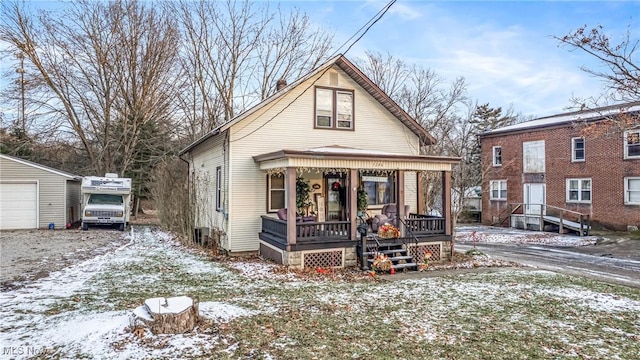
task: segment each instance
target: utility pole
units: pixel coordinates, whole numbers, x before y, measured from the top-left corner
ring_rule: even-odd
[[[24,65],[24,54],[21,52],[16,52],[16,56],[20,61],[20,67],[15,70],[20,74],[20,79],[21,101],[19,115],[20,115],[21,129],[23,135],[26,135],[26,125],[25,102],[25,87],[24,72],[25,74]]]

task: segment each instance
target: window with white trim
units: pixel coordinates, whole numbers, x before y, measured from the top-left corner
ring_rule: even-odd
[[[315,116],[315,127],[319,128],[336,129],[354,129],[354,93],[350,90],[345,90],[316,87]]]
[[[268,176],[268,188],[267,211],[270,212],[276,212],[280,209],[285,207],[285,177],[281,174],[273,174]]]
[[[640,159],[640,129],[635,130],[629,130],[624,132],[624,159],[633,159],[637,158]]]
[[[640,177],[624,177],[624,203],[628,205],[640,205]]]
[[[495,146],[492,148],[493,158],[493,167],[502,166],[502,147],[500,146]]]
[[[507,180],[493,180],[491,181],[490,182],[490,200],[507,200]]]
[[[592,195],[592,183],[591,179],[583,178],[585,179],[566,179],[566,202],[576,202],[591,203]]]
[[[583,138],[579,137],[575,137],[571,139],[572,162],[581,162],[585,161],[585,141]]]
[[[543,140],[537,141],[523,142],[523,172],[528,173],[545,173],[545,141]]]
[[[221,212],[222,208],[222,171],[220,166],[216,168],[216,210]]]

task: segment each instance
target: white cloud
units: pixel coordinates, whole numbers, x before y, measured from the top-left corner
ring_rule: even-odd
[[[491,106],[512,107],[526,115],[542,116],[562,112],[569,105],[572,96],[593,96],[600,92],[599,82],[580,70],[575,58],[555,43],[547,34],[551,30],[542,28],[529,29],[515,22],[504,23],[476,14],[451,14],[431,5],[424,18],[405,25],[407,31],[416,38],[408,47],[407,41],[391,42],[392,53],[410,63],[417,63],[430,68],[450,81],[462,75],[467,81],[470,96],[482,102],[489,102]]]
[[[400,3],[396,3],[387,11],[391,14],[397,15],[403,19],[407,19],[411,20],[416,19],[422,17],[422,13],[416,8]]]

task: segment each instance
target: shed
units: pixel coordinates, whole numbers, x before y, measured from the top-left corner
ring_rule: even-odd
[[[0,153],[0,230],[48,228],[51,223],[56,227],[64,227],[65,224],[79,221],[81,217],[81,177],[79,176],[29,161]]]

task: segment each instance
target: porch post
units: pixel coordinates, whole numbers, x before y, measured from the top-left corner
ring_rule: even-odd
[[[349,194],[349,203],[350,239],[356,241],[357,239],[357,228],[356,224],[357,214],[357,208],[358,198],[357,194],[359,183],[358,169],[350,169],[348,182],[350,191]]]
[[[405,201],[404,197],[405,187],[405,170],[397,170],[396,173],[397,174],[396,179],[397,188],[396,195],[397,193],[396,204],[396,213],[399,219],[402,219],[404,222],[405,214]],[[403,237],[405,236],[405,226],[403,226],[400,220],[396,222],[400,231],[400,236]]]
[[[425,214],[425,202],[424,183],[424,179],[423,175],[421,171],[417,171],[416,173],[417,179],[417,208],[416,212],[419,214]]]
[[[289,249],[289,245],[296,245],[296,214],[297,210],[296,205],[296,167],[287,167],[286,170],[285,186],[287,215],[287,243]]]
[[[451,235],[452,231],[451,194],[451,171],[442,171],[442,205],[443,215],[445,219],[445,235]]]

